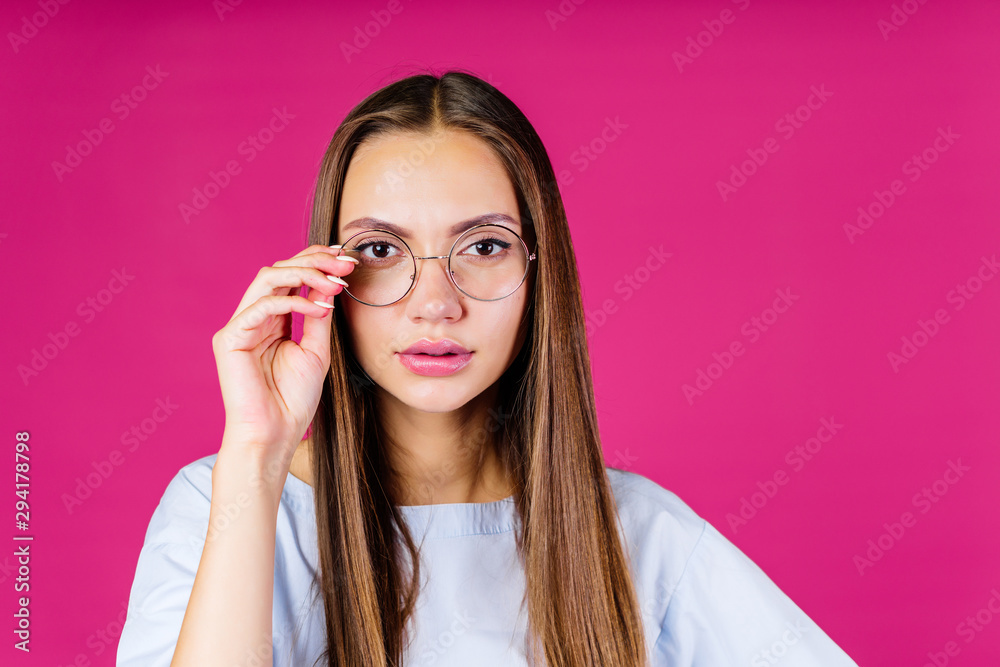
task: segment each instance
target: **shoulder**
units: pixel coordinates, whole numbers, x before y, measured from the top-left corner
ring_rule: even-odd
[[[689,566],[703,547],[704,537],[710,525],[676,494],[649,478],[638,473],[607,467],[606,470],[616,503],[620,534],[634,578],[636,592],[647,631],[647,643],[654,644],[662,626],[664,617],[683,581],[692,576]]]
[[[212,487],[212,473],[218,456],[217,452],[184,464],[169,481],[154,511],[146,533],[145,544],[185,544],[201,548],[207,532],[211,509]],[[301,517],[310,515],[312,511],[312,488],[289,473],[286,478],[280,499],[279,516],[289,519],[284,522],[279,520],[277,526],[279,539],[283,538],[283,527],[296,528]],[[222,514],[214,520],[223,523],[227,521],[228,512],[223,508]]]
[[[181,467],[168,485],[166,492],[179,493],[177,492],[195,493],[209,501],[211,496],[212,472],[218,454],[214,453],[195,460]]]
[[[655,653],[654,664],[712,665],[719,664],[764,664],[761,649],[777,644],[795,659],[789,661],[801,666],[856,665],[752,560],[675,494],[640,474],[606,467],[617,505],[622,535],[628,549],[643,617],[648,625],[647,638]]]
[[[624,537],[635,552],[632,556],[643,558],[668,558],[676,566],[685,563],[706,531],[708,523],[677,495],[653,480],[638,473],[607,467],[606,471],[613,492]]]
[[[160,544],[191,544],[192,536],[204,536],[207,529],[211,504],[212,478],[212,470],[218,454],[212,454],[195,460],[181,467],[167,485],[152,516],[147,530],[145,542]]]

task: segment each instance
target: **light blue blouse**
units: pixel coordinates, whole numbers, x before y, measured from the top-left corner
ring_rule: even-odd
[[[858,666],[743,553],[674,494],[637,473],[607,468],[621,523],[619,530],[630,555],[651,666],[704,667],[793,665],[803,667]],[[516,512],[512,497],[497,502],[411,506],[400,508],[421,550],[421,588],[415,616],[414,637],[403,660],[406,665],[525,666],[526,608],[520,608],[526,585],[513,542]],[[152,516],[139,557],[117,655],[118,667],[169,667],[208,529],[213,453],[183,467],[170,482]],[[317,568],[318,552],[312,487],[289,473],[281,496],[276,528],[273,622],[274,665],[310,666],[325,647],[322,599],[313,583]]]

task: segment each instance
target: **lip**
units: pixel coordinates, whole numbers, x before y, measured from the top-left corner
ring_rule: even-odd
[[[417,354],[440,355],[449,353],[460,355],[469,353],[469,350],[457,343],[449,339],[442,339],[439,341],[431,341],[425,338],[418,341],[401,351],[401,354],[406,354],[410,355]]]
[[[430,341],[426,339],[422,339],[400,352],[396,353],[402,365],[412,372],[424,376],[439,377],[454,374],[470,362],[473,353],[457,343],[448,339],[443,339],[439,341]]]

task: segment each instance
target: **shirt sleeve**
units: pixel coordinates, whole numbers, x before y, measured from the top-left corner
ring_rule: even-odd
[[[748,665],[752,667],[771,667],[776,664],[804,667],[857,667],[856,663],[785,594],[761,569],[709,523],[705,522],[703,531],[691,554],[666,610],[654,651],[656,667],[717,667],[727,665]]]
[[[207,478],[210,490],[210,471],[189,467],[181,470],[169,484],[151,518],[138,559],[130,594],[126,618],[118,646],[116,663],[118,667],[169,667],[174,652],[200,560],[207,532],[210,507],[210,495],[206,495],[204,484]]]

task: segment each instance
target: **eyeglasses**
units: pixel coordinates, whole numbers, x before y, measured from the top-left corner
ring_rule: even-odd
[[[448,276],[458,290],[475,300],[490,301],[502,299],[514,293],[523,282],[528,272],[530,261],[536,259],[519,235],[504,226],[492,224],[481,224],[470,228],[453,243],[448,255],[419,257],[413,255],[409,247],[399,236],[381,229],[366,230],[352,236],[342,244],[342,253],[359,261],[349,275],[350,286],[343,290],[353,299],[365,305],[380,307],[395,303],[407,295],[415,284],[416,272],[416,260],[448,259]]]

